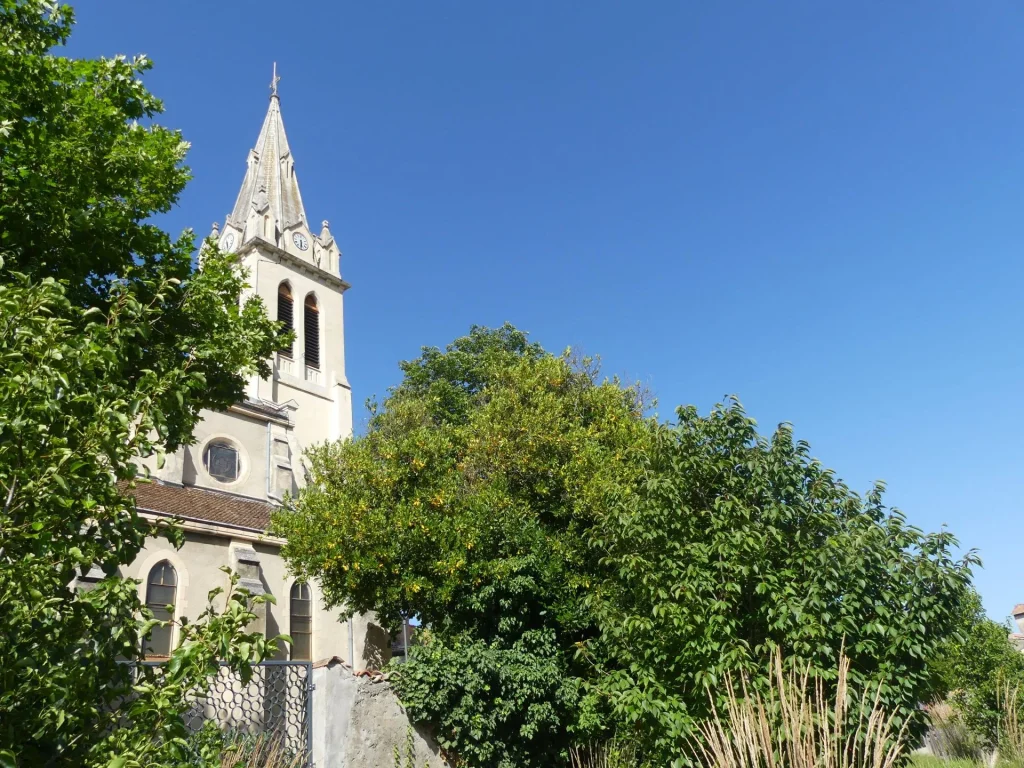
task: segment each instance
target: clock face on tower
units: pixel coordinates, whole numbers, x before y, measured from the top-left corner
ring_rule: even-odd
[[[307,250],[308,246],[308,241],[305,236],[300,233],[294,233],[293,236],[293,242],[298,249],[303,251]]]
[[[222,241],[222,249],[227,252],[229,252],[233,249],[234,243],[234,234],[229,232],[224,237]]]

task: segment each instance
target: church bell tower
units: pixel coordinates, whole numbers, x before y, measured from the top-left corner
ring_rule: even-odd
[[[283,123],[275,64],[268,109],[254,147],[248,153],[245,175],[237,199],[222,228],[215,230],[221,250],[236,253],[247,270],[251,289],[263,298],[268,314],[294,328],[296,340],[276,353],[270,379],[251,379],[246,393],[249,400],[289,407],[296,436],[303,449],[319,442],[348,437],[352,431],[351,391],[345,373],[344,348],[343,295],[349,286],[340,276],[340,251],[325,219],[315,235],[308,220],[299,187],[295,159],[291,151]]]

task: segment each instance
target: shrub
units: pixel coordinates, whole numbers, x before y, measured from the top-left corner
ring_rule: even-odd
[[[412,720],[430,722],[439,745],[461,765],[512,768],[540,765],[561,765],[568,738],[565,726],[566,716],[578,702],[578,682],[565,676],[553,632],[540,630],[528,632],[509,647],[477,640],[454,641],[449,645],[435,637],[425,645],[411,647],[409,660],[393,669],[392,682]]]
[[[988,618],[977,594],[972,592],[969,596],[960,624],[960,631],[941,646],[935,657],[934,664],[941,683],[940,692],[956,712],[955,720],[970,731],[972,739],[981,747],[991,749],[998,745],[1000,724],[1003,713],[1001,698],[1005,688],[1016,688],[1024,686],[1024,655],[1008,640],[1009,628]]]

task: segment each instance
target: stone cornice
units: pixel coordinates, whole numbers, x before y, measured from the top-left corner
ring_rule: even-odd
[[[253,250],[264,250],[276,256],[279,261],[284,261],[311,277],[326,283],[338,289],[343,293],[352,286],[335,274],[328,272],[281,248],[274,244],[259,237],[253,237],[245,242],[236,252],[239,257]]]
[[[271,536],[257,529],[225,524],[208,522],[179,515],[160,514],[140,509],[138,513],[142,518],[152,521],[165,520],[173,520],[178,527],[187,532],[198,533],[254,543],[268,544],[282,548],[286,543],[284,539]]]
[[[287,414],[273,413],[267,408],[260,407],[256,404],[243,401],[229,406],[228,411],[266,422],[268,421],[286,427],[292,426]]]

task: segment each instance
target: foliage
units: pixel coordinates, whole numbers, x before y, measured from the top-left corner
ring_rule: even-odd
[[[721,683],[730,675],[744,675],[759,686],[766,685],[770,653],[781,648],[790,663],[808,663],[813,671],[834,675],[834,660],[843,648],[851,661],[851,681],[859,687],[878,682],[882,708],[897,715],[899,729],[933,693],[933,676],[928,665],[937,648],[955,632],[975,556],[953,559],[954,537],[947,532],[925,535],[883,505],[881,485],[861,499],[809,456],[809,448],[783,424],[770,440],[758,435],[755,424],[735,400],[703,417],[692,407],[678,409],[678,425],[660,430],[636,492],[610,508],[593,536],[611,573],[588,596],[602,633],[584,649],[598,671],[590,695],[609,702],[616,719],[644,734],[666,761],[681,762],[680,747],[711,712],[705,689],[715,690],[723,707]]]
[[[272,594],[250,595],[246,590],[237,588],[238,576],[223,568],[230,576],[230,585],[226,592],[223,610],[218,611],[213,603],[225,590],[219,587],[209,591],[209,606],[195,623],[182,622],[179,644],[167,663],[157,668],[143,666],[135,669],[141,674],[132,687],[132,696],[117,710],[124,723],[91,750],[90,763],[116,768],[141,768],[160,764],[179,765],[191,762],[201,765],[219,765],[225,750],[245,745],[226,745],[215,740],[207,741],[195,754],[182,713],[193,704],[189,697],[212,676],[217,675],[221,661],[239,672],[242,685],[248,684],[252,675],[251,660],[261,660],[277,651],[277,638],[269,640],[259,633],[247,632],[245,628],[257,618],[253,606],[274,601]]]
[[[9,284],[0,283],[0,343],[4,352],[0,382],[0,487],[4,504],[0,522],[0,618],[7,630],[0,636],[0,746],[17,755],[23,764],[91,764],[115,745],[127,755],[141,743],[170,744],[166,731],[181,713],[183,690],[203,679],[203,654],[224,654],[246,673],[248,660],[260,660],[268,650],[264,639],[249,637],[242,631],[252,615],[244,604],[234,599],[223,617],[209,611],[200,623],[188,625],[169,665],[168,684],[135,691],[133,728],[115,730],[115,743],[103,738],[118,721],[113,709],[131,690],[130,668],[121,662],[139,657],[140,638],[153,624],[140,624],[139,617],[148,615],[139,600],[136,582],[117,578],[117,569],[133,560],[148,535],[164,533],[177,541],[179,534],[141,519],[115,483],[135,476],[134,458],[153,449],[152,410],[158,394],[190,374],[185,365],[176,375],[148,376],[133,384],[123,378],[124,349],[144,338],[147,324],[159,322],[159,311],[124,292],[107,314],[71,307],[59,284],[48,277],[33,285],[23,276],[14,276]],[[74,578],[96,564],[109,575],[89,591],[76,591]],[[76,314],[87,320],[80,325],[67,318]]]
[[[604,741],[594,742],[580,746],[575,746],[570,750],[571,768],[635,768],[640,765],[639,749],[635,743],[624,739],[612,738]]]
[[[908,764],[912,768],[985,768],[985,764],[979,761],[964,759],[954,759],[948,760],[931,755],[915,754],[910,757]]]
[[[946,759],[932,755],[920,754],[915,754],[910,756],[906,764],[911,768],[1024,768],[1024,762],[1003,760],[997,757],[994,763],[989,760],[953,759]]]
[[[132,691],[128,662],[139,657],[142,608],[135,583],[118,578],[118,570],[135,558],[147,536],[163,534],[179,542],[176,531],[143,520],[118,485],[135,482],[138,459],[172,450],[189,437],[202,407],[224,407],[241,396],[247,375],[265,372],[276,330],[257,298],[240,301],[245,282],[237,265],[209,244],[202,271],[193,270],[191,232],[173,241],[148,219],[172,206],[189,174],[181,164],[186,146],[178,135],[149,122],[161,108],[138,78],[150,66],[144,59],[83,61],[52,55],[49,49],[66,41],[72,21],[69,9],[36,0],[0,0],[0,310],[0,625],[0,749],[24,765],[87,765],[105,749],[138,749],[150,737],[156,746],[145,757],[148,765],[175,758],[165,733],[123,732],[110,742],[111,706]],[[231,603],[224,618],[212,613],[185,634],[189,644],[174,654],[181,667],[176,686],[198,678],[205,666],[195,660],[216,646],[242,669],[267,648],[241,631],[242,606]],[[134,693],[169,723],[171,708],[182,705],[179,692],[156,687]],[[89,592],[75,591],[73,579],[95,565],[108,576]]]
[[[566,671],[552,630],[530,630],[508,647],[496,641],[454,640],[449,646],[436,641],[410,648],[410,659],[393,673],[392,680],[405,708],[415,720],[433,723],[440,748],[457,759],[460,765],[512,768],[540,764],[545,746],[557,746],[549,757],[558,758],[558,746],[565,740],[566,716],[579,701],[577,683],[563,679]]]
[[[999,756],[1003,761],[1012,762],[1019,766],[1024,764],[1024,691],[1019,683],[1003,682],[998,692],[998,702],[1000,709],[1000,715],[998,733],[998,742]]]
[[[850,658],[841,653],[836,669],[826,676],[809,665],[798,663],[785,672],[781,653],[776,650],[772,654],[768,684],[762,687],[742,673],[726,673],[723,697],[708,693],[712,706],[711,716],[700,724],[701,739],[693,739],[694,758],[705,768],[745,768],[752,765],[770,768],[892,768],[902,763],[908,720],[899,727],[896,712],[884,709],[881,682],[858,691],[850,686]],[[721,709],[713,703],[716,697],[725,699]]]
[[[407,736],[403,751],[397,745],[393,747],[394,768],[417,768],[415,753],[415,743],[414,732],[411,726],[407,729]]]
[[[180,135],[151,121],[162,111],[162,103],[146,90],[140,76],[153,66],[145,57],[90,60],[72,59],[50,54],[51,47],[66,42],[73,22],[70,8],[36,0],[0,0],[0,190],[0,251],[5,259],[0,277],[23,272],[34,283],[48,277],[62,281],[69,303],[83,309],[94,307],[104,314],[125,294],[159,311],[160,322],[147,325],[144,343],[124,348],[126,384],[136,385],[146,376],[174,374],[187,354],[191,374],[156,396],[153,420],[160,437],[172,449],[190,437],[200,407],[225,408],[241,398],[247,373],[269,374],[268,362],[275,345],[260,299],[252,297],[238,304],[241,278],[233,264],[221,258],[207,259],[204,289],[189,288],[198,279],[193,267],[194,235],[188,230],[175,240],[151,221],[152,215],[170,210],[191,175],[182,162],[189,145]]]
[[[926,738],[927,745],[934,754],[940,757],[973,761],[981,760],[986,750],[984,744],[971,729],[965,725],[962,714],[945,702],[935,702],[927,706],[927,718],[929,729]]]
[[[587,545],[587,533],[605,502],[638,476],[637,452],[650,433],[635,390],[599,380],[594,363],[548,354],[508,324],[499,329],[474,328],[443,351],[428,347],[418,359],[402,364],[404,379],[380,406],[374,406],[367,434],[359,440],[320,447],[310,453],[312,476],[294,509],[275,516],[275,532],[289,540],[284,553],[301,578],[318,578],[328,601],[349,611],[375,611],[385,625],[397,627],[404,617],[415,616],[432,629],[432,643],[403,665],[396,683],[415,715],[443,719],[439,739],[477,766],[554,764],[568,745],[567,732],[586,712],[570,708],[582,669],[573,656],[573,647],[597,631],[581,602],[599,570],[598,555]],[[444,713],[439,701],[449,701],[455,707]],[[515,701],[527,708],[513,712]]]
[[[1024,685],[1024,656],[1009,640],[1009,627],[993,621],[986,616],[979,597],[973,592],[966,606],[960,634],[941,646],[934,662],[943,688],[939,691],[956,710],[960,720],[982,746],[991,748],[997,744],[1001,710],[999,698],[1001,689],[1008,685],[1012,687]]]
[[[289,749],[281,731],[251,733],[230,728],[222,731],[213,721],[207,721],[200,730],[190,735],[188,742],[189,751],[187,765],[205,768],[304,768],[306,764],[304,752]]]
[[[643,419],[636,392],[596,380],[596,371],[545,353],[509,326],[495,332],[477,328],[443,352],[431,349],[403,367],[405,378],[373,416],[366,437],[313,452],[313,479],[294,509],[276,517],[277,531],[289,539],[287,554],[300,576],[320,578],[330,600],[351,610],[376,610],[390,625],[415,614],[434,631],[431,644],[418,650],[396,675],[396,686],[414,715],[434,724],[443,743],[456,755],[475,765],[547,765],[566,758],[569,742],[610,724],[639,739],[647,758],[661,764],[686,761],[686,745],[712,711],[704,692],[732,675],[745,675],[762,687],[770,681],[767,663],[774,649],[824,675],[835,675],[834,660],[845,647],[856,686],[878,686],[881,707],[897,716],[896,728],[918,729],[914,707],[936,690],[928,661],[957,628],[975,556],[953,559],[954,538],[947,532],[925,535],[882,504],[880,485],[861,499],[814,460],[785,424],[768,441],[734,401],[701,418],[693,408],[680,409],[677,426],[659,426]],[[549,658],[544,651],[517,656],[515,646],[540,629],[552,633],[552,678],[537,674]]]

